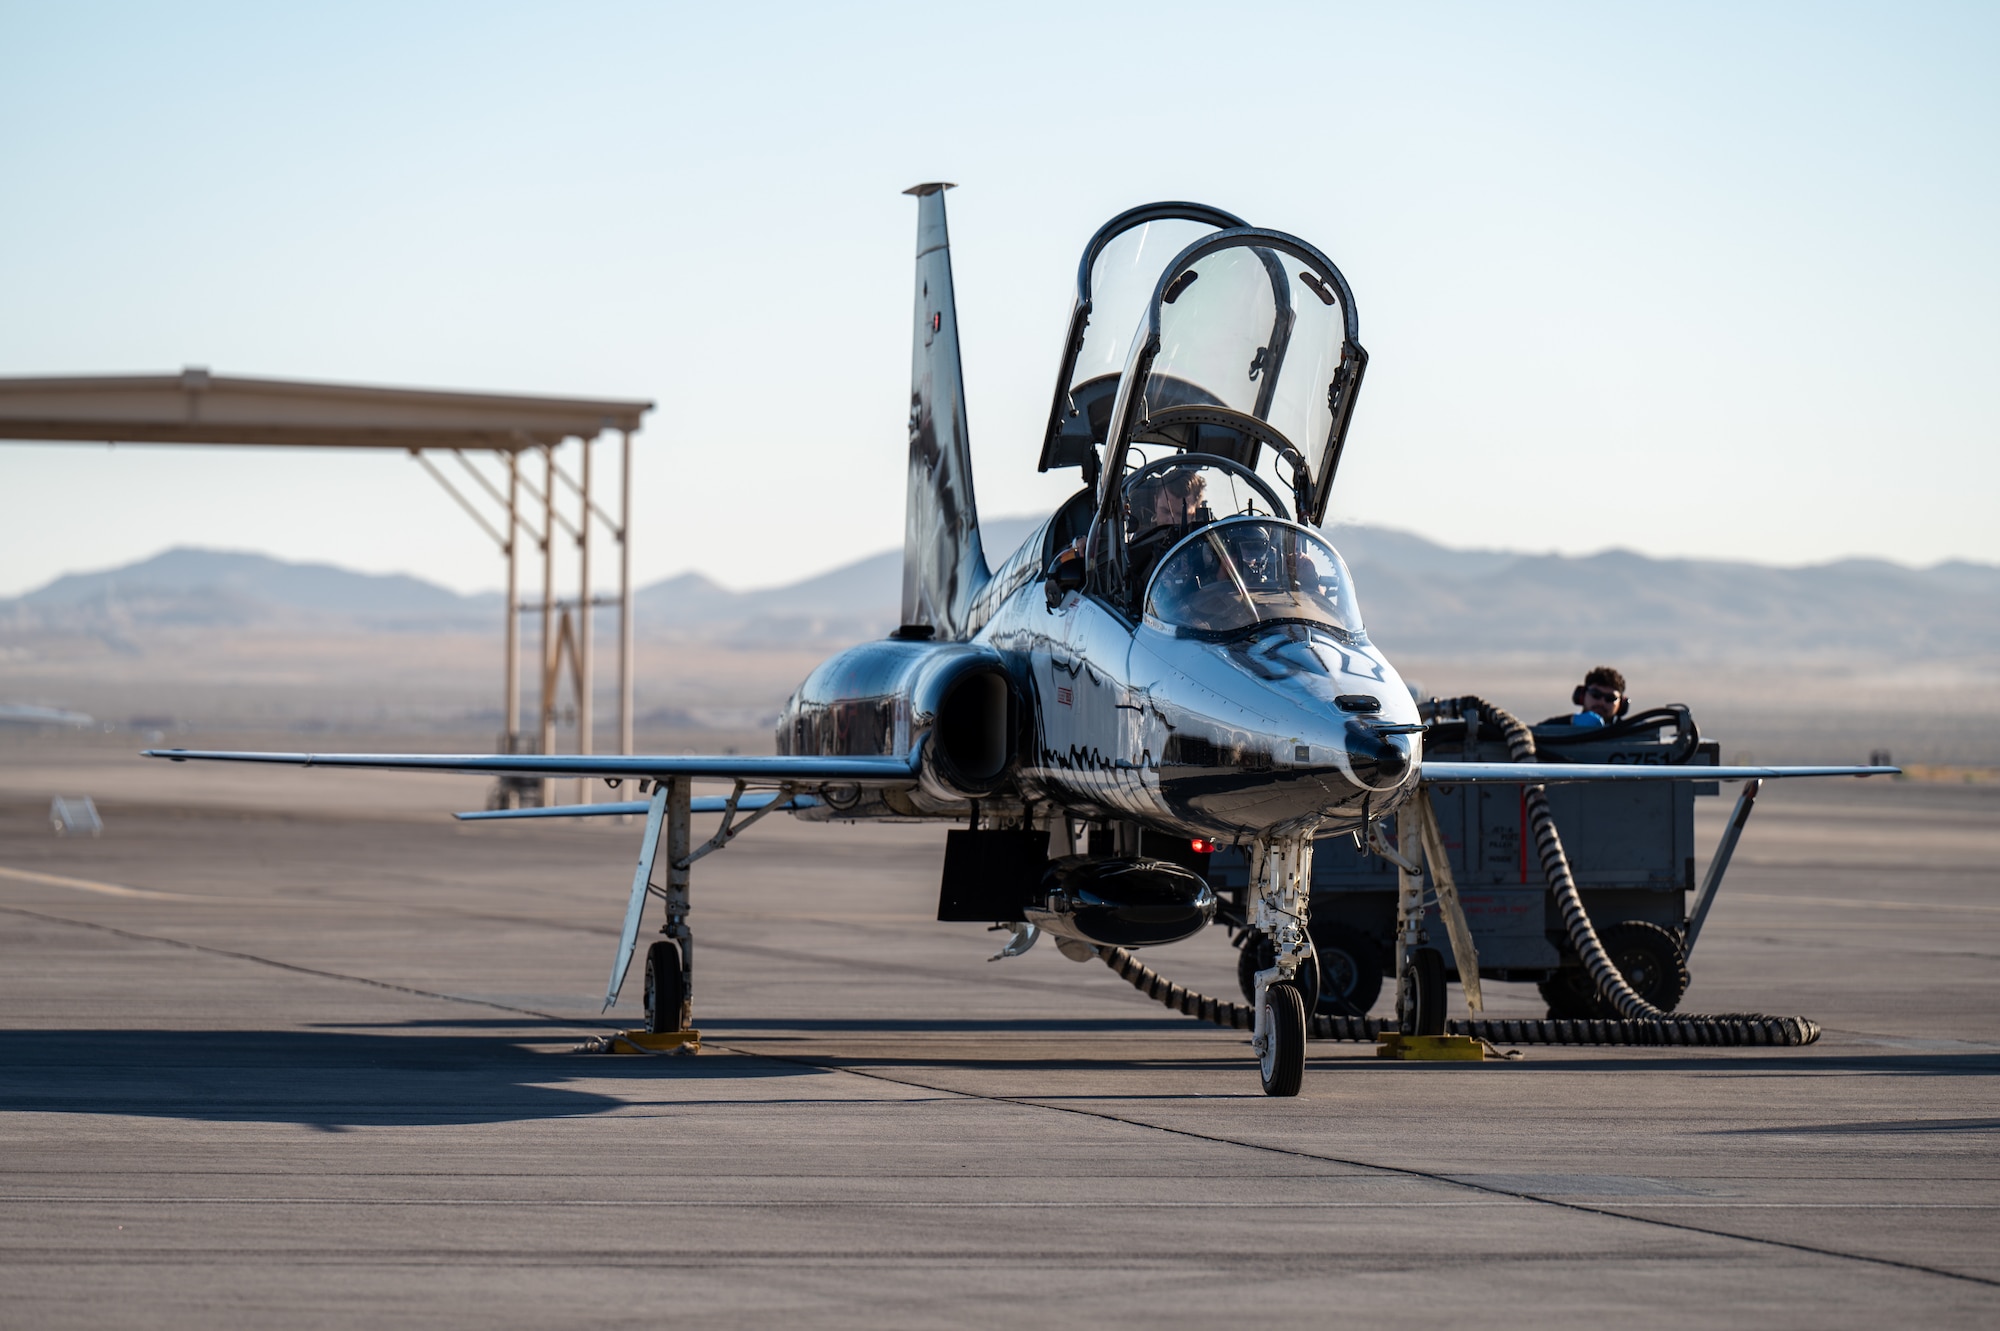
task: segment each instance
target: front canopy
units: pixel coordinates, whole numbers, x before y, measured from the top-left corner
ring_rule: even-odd
[[[1184,637],[1225,638],[1270,624],[1295,623],[1325,630],[1344,640],[1361,640],[1364,630],[1346,567],[1332,547],[1312,533],[1289,523],[1267,518],[1238,518],[1208,525],[1167,554],[1153,578],[1144,609],[1147,620]]]
[[[1079,263],[1075,301],[1038,470],[1082,466],[1087,483],[1095,481],[1119,379],[1128,361],[1135,326],[1144,327],[1143,317],[1162,271],[1194,241],[1218,231],[1247,225],[1241,218],[1211,206],[1189,202],[1160,202],[1138,206],[1114,217],[1092,236]]]

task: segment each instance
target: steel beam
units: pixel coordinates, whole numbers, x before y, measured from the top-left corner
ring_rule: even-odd
[[[578,754],[587,755],[593,753],[593,730],[594,660],[592,615],[591,502],[593,439],[584,437],[579,439],[582,484],[579,491],[582,509],[576,541],[580,563],[579,580],[578,629],[575,645],[577,656],[577,710]],[[594,796],[594,782],[587,778],[579,778],[577,803],[589,803]]]
[[[554,613],[554,534],[556,519],[554,500],[554,446],[545,444],[541,447],[546,471],[541,495],[544,511],[542,550],[543,560],[541,609],[541,651],[542,657],[539,737],[541,754],[550,754],[554,751],[557,671]],[[542,782],[542,805],[554,804],[553,779],[544,778]]]
[[[508,484],[506,500],[507,514],[507,539],[504,545],[506,560],[506,617],[504,651],[505,701],[503,711],[503,723],[509,751],[514,751],[520,729],[520,641],[518,604],[518,560],[520,467],[518,453],[510,453],[507,460]]]
[[[625,428],[621,433],[620,519],[617,535],[619,547],[619,697],[620,753],[627,756],[634,754],[633,680],[634,660],[634,639],[630,580],[631,568],[630,552],[632,475],[632,452],[631,431]]]

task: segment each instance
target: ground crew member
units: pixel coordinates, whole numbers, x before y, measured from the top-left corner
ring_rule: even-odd
[[[1624,716],[1629,709],[1625,678],[1617,669],[1607,666],[1598,666],[1590,671],[1573,693],[1571,701],[1581,709],[1569,720],[1572,726],[1590,728],[1607,726]]]

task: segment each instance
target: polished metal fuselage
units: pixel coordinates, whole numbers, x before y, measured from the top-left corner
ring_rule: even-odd
[[[1018,780],[1025,794],[1091,815],[1126,818],[1166,830],[1224,842],[1290,833],[1343,831],[1394,809],[1412,788],[1417,768],[1416,735],[1381,735],[1382,727],[1417,722],[1415,702],[1388,662],[1363,638],[1338,639],[1330,631],[1288,624],[1224,643],[1180,636],[1154,622],[1133,623],[1098,599],[1073,593],[1051,611],[1039,583],[1011,595],[978,635],[1006,656],[1032,716],[1032,744],[1019,757]],[[1365,716],[1342,710],[1336,697],[1374,697],[1382,710]]]
[[[994,575],[978,599],[972,640],[964,644],[871,643],[852,649],[855,657],[985,647],[1005,665],[1020,711],[1011,781],[1020,799],[1084,818],[1132,821],[1157,830],[1226,843],[1347,831],[1395,810],[1414,788],[1421,759],[1419,735],[1395,732],[1418,723],[1415,701],[1391,665],[1364,636],[1286,622],[1227,642],[1184,636],[1152,621],[1133,622],[1103,601],[1074,592],[1050,609],[1042,581],[1044,531],[1037,531]],[[923,743],[929,718],[920,714],[874,727],[840,728],[842,745],[860,742],[871,752],[905,751]],[[869,799],[843,816],[949,816],[955,803],[916,791],[917,801]],[[821,694],[805,688],[788,705],[780,736],[808,733]],[[1372,699],[1378,710],[1352,710],[1356,698]]]

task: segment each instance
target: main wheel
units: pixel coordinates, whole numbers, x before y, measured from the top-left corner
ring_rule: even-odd
[[[1303,998],[1294,986],[1280,982],[1266,985],[1261,1014],[1265,1032],[1265,1046],[1260,1058],[1260,1071],[1263,1088],[1268,1096],[1296,1097],[1301,1087],[1305,1060],[1306,1024]]]
[[[1446,986],[1442,955],[1434,948],[1417,948],[1412,951],[1401,978],[1398,1004],[1401,1032],[1406,1035],[1435,1036],[1445,1034]]]
[[[686,993],[681,952],[677,941],[663,938],[651,944],[646,955],[644,994],[647,1032],[656,1034],[669,1033],[682,1029]]]
[[[1261,933],[1252,933],[1244,942],[1240,950],[1237,970],[1240,989],[1247,1002],[1255,1002],[1255,974],[1275,965],[1275,948],[1268,936]],[[1324,979],[1315,948],[1310,948],[1303,963],[1294,974],[1292,982],[1299,990],[1307,1011],[1312,1012],[1322,1004]]]
[[[1325,1015],[1366,1016],[1379,998],[1383,980],[1379,943],[1364,933],[1347,925],[1330,922],[1311,926],[1318,963],[1319,983],[1317,1011]]]

